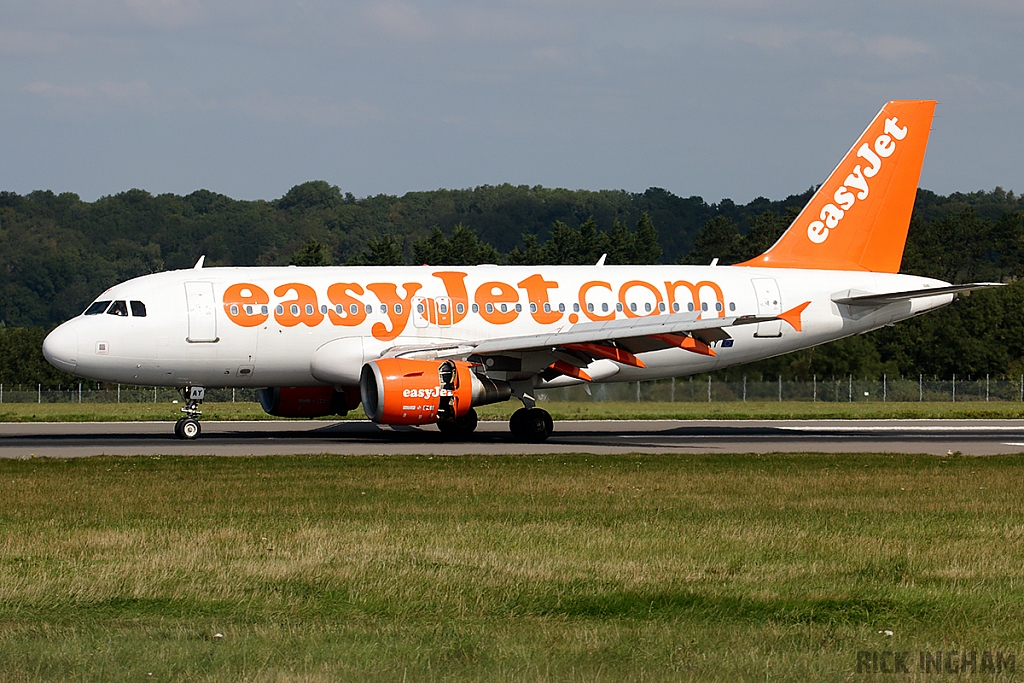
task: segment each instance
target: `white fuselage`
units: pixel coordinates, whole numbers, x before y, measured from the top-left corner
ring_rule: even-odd
[[[696,310],[705,318],[751,315],[772,316],[809,302],[800,315],[801,330],[783,321],[728,327],[731,340],[714,343],[715,357],[675,348],[642,353],[643,369],[602,360],[594,362],[593,381],[631,381],[701,373],[761,359],[879,328],[952,302],[953,294],[923,297],[871,309],[834,304],[832,298],[945,286],[944,282],[916,276],[853,271],[705,266],[512,266],[422,267],[258,267],[179,270],[140,277],[112,287],[99,300],[143,302],[146,316],[103,313],[78,316],[59,327],[47,340],[47,353],[59,367],[85,378],[140,385],[256,387],[330,385],[356,386],[363,363],[377,358],[389,348],[520,336],[568,328],[575,323]]]

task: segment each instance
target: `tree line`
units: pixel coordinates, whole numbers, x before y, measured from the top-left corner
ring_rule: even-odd
[[[38,349],[46,330],[78,313],[105,288],[129,278],[166,269],[190,267],[203,254],[208,265],[358,265],[593,264],[605,253],[609,264],[706,264],[717,258],[724,266],[754,257],[774,244],[813,193],[813,189],[775,202],[761,197],[741,206],[727,199],[711,205],[699,197],[682,198],[655,187],[642,192],[569,190],[506,185],[358,198],[320,180],[296,185],[278,200],[241,201],[203,190],[184,196],[151,194],[137,189],[85,203],[75,194],[0,192],[0,384],[66,385],[76,381],[43,362]],[[1024,273],[1024,199],[997,187],[994,191],[938,195],[923,189],[918,192],[901,271],[956,282],[994,280],[1015,283],[998,291],[977,292],[940,311],[862,336],[719,373],[791,379],[853,375],[858,377],[899,376],[1018,376],[1024,369],[1024,287],[1016,284]]]

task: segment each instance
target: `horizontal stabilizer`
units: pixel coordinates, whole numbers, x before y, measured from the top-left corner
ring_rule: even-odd
[[[834,303],[853,306],[876,307],[907,300],[946,294],[952,294],[994,287],[1004,286],[1005,283],[970,283],[964,284],[897,292],[840,297],[831,299]]]

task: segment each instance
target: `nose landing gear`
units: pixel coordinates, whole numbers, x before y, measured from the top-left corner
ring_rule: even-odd
[[[194,440],[200,435],[201,429],[199,418],[201,411],[199,407],[205,397],[205,387],[186,387],[179,390],[185,404],[181,411],[186,415],[175,422],[174,433],[177,438],[185,440]]]

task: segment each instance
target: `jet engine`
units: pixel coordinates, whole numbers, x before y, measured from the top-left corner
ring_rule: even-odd
[[[359,396],[354,388],[340,391],[330,386],[317,386],[315,387],[281,387],[261,388],[258,393],[259,402],[264,411],[271,415],[282,417],[303,417],[310,418],[334,415],[344,415],[359,404]]]
[[[511,394],[511,388],[507,383],[494,381],[473,371],[473,364],[461,361],[385,358],[364,363],[360,378],[360,392],[365,413],[374,422],[396,425],[415,425],[454,420],[468,414],[473,407],[507,400]]]

